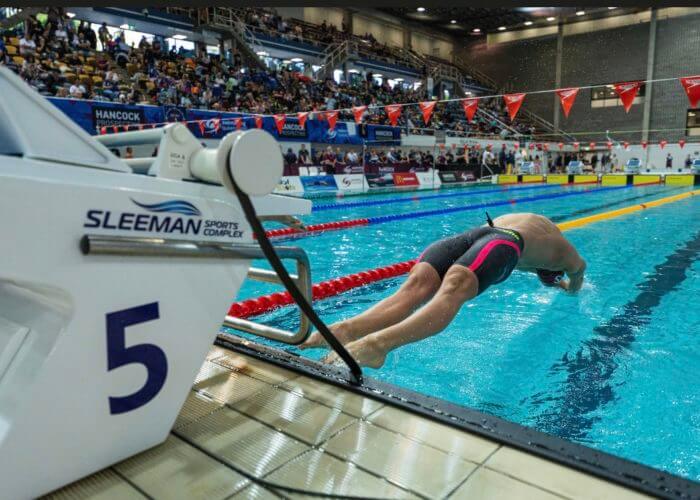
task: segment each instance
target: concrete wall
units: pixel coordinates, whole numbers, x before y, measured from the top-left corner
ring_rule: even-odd
[[[367,33],[371,33],[380,43],[385,43],[390,46],[403,47],[403,30],[399,27],[381,21],[381,20],[370,18],[366,16],[357,15],[353,15],[353,34],[361,36]]]
[[[339,8],[323,7],[325,8],[317,7],[304,7],[303,12],[303,20],[310,23],[321,24],[325,20],[327,24],[333,24],[338,30],[342,30],[343,14],[343,10]]]
[[[452,60],[454,49],[454,44],[446,40],[442,40],[422,33],[412,32],[411,35],[411,43],[413,50],[427,55],[439,57],[448,60]]]
[[[562,46],[561,87],[596,85],[637,79],[646,80],[650,32],[649,13],[645,12],[614,21],[578,23],[565,26]],[[550,90],[555,87],[557,36],[548,35],[499,43],[492,43],[505,38],[489,37],[490,44],[485,39],[463,46],[456,56],[504,85],[511,84],[515,91]],[[653,73],[653,78],[687,76],[700,72],[700,9],[669,9],[660,9],[657,23]],[[560,126],[567,131],[580,133],[610,130],[618,132],[612,135],[618,140],[639,141],[643,138],[641,132],[621,132],[643,129],[644,103],[635,104],[627,114],[621,106],[601,108],[591,108],[591,90],[582,89],[579,93],[569,118],[561,117]],[[673,143],[684,135],[688,102],[679,81],[656,83],[651,90],[647,88],[645,99],[651,99],[650,130],[663,129],[658,132],[650,132],[649,140],[656,141],[664,138]],[[527,95],[524,106],[553,123],[560,108],[554,95]],[[603,135],[581,135],[581,140],[605,140]]]

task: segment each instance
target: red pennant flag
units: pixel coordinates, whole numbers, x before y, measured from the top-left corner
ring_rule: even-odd
[[[609,150],[611,150],[613,147],[613,142],[611,141],[607,141],[606,145]]]
[[[234,122],[236,130],[240,130],[242,128],[243,124],[243,119],[239,117],[240,118],[234,118]]]
[[[445,144],[441,143],[439,146],[440,149],[443,150],[445,149]]]
[[[665,140],[661,140],[659,143],[661,149],[663,150],[667,144],[667,141]]]
[[[595,142],[591,142],[590,141],[589,146],[590,149],[594,149],[596,147],[596,143]]]
[[[385,111],[387,115],[392,126],[396,126],[399,117],[401,112],[402,105],[398,104],[389,105],[385,106]]]
[[[100,133],[102,135],[107,134],[107,128],[103,126],[102,128],[101,126]]]
[[[614,89],[617,94],[621,100],[623,104],[625,111],[628,113],[641,86],[641,82],[636,81],[634,82],[626,82],[614,84]]]
[[[686,143],[686,141],[684,139],[680,139],[678,142],[679,145],[682,150],[683,148]]]
[[[357,124],[361,123],[363,114],[364,114],[367,109],[367,106],[363,105],[364,106],[356,106],[352,107],[352,112],[354,116],[355,121]]]
[[[426,102],[420,102],[419,104],[424,120],[424,124],[428,125],[437,101],[428,101]]]
[[[255,124],[256,128],[262,128],[263,126],[263,117],[261,116],[255,116]]]
[[[575,149],[579,149],[580,145],[580,143],[579,142],[575,142],[574,141],[573,146]]]
[[[511,121],[513,121],[519,110],[524,100],[526,93],[518,93],[516,94],[508,94],[504,95],[504,99],[509,115]]]
[[[555,90],[560,99],[560,101],[565,117],[568,118],[570,110],[573,105],[578,92],[580,88],[567,88]]]
[[[325,114],[325,118],[328,122],[329,126],[329,130],[334,130],[338,117],[338,112],[339,111],[336,110],[332,111],[327,111]]]
[[[462,106],[466,117],[469,123],[471,123],[476,112],[478,105],[478,98],[470,98],[462,100]]]
[[[700,75],[693,76],[679,78],[683,86],[690,102],[691,106],[695,108],[700,100]]]
[[[221,118],[216,118],[215,120],[214,118],[214,123],[215,131],[218,132],[220,131],[221,125]]]
[[[112,129],[114,133],[117,133],[119,131],[117,126],[112,126]]]
[[[275,114],[273,116],[278,133],[281,134],[286,120],[286,116],[283,114]]]
[[[298,112],[297,115],[298,120],[299,124],[303,129],[305,126],[306,121],[309,114],[308,112]]]
[[[203,120],[198,120],[197,123],[198,126],[201,134],[204,135],[205,135],[205,124]]]
[[[646,141],[641,141],[641,146],[642,144],[643,149],[646,149],[647,148],[648,142]]]
[[[564,146],[564,143],[563,142],[559,142],[558,145],[559,149],[562,150],[563,150]]]
[[[625,150],[628,150],[629,146],[629,142],[625,141],[623,144]]]

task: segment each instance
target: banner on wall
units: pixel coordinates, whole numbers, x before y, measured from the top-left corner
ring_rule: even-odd
[[[340,191],[364,191],[366,186],[365,183],[365,178],[363,174],[339,174],[334,176],[337,186]]]
[[[437,172],[418,172],[415,174],[421,187],[428,188],[435,187],[439,187],[441,184],[440,178],[437,174]]]
[[[299,177],[301,183],[305,192],[330,191],[336,191],[338,188],[333,175],[319,175],[317,176],[303,176]]]
[[[446,184],[453,183],[472,182],[476,180],[475,176],[471,172],[463,171],[441,171],[438,172],[441,182]]]
[[[417,177],[415,173],[394,173],[393,176],[394,185],[402,187],[405,186],[418,186],[419,182]]]
[[[277,194],[282,194],[299,195],[304,193],[304,189],[300,177],[296,176],[288,176],[282,177],[273,192]]]
[[[385,174],[368,174],[365,176],[369,188],[375,188],[394,187],[394,178],[392,173],[387,173]]]

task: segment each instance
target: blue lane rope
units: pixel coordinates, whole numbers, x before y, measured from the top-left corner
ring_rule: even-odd
[[[475,191],[442,194],[422,196],[389,198],[388,199],[341,203],[334,203],[314,205],[311,212],[361,207],[384,205],[400,203],[406,203],[426,200],[461,197],[472,196],[487,194],[524,191],[528,190],[552,188],[563,187],[559,184],[547,184],[545,185],[530,186],[510,189],[504,188]]]
[[[469,211],[512,204],[536,201],[603,192],[624,189],[628,189],[635,186],[623,186],[605,187],[583,191],[578,191],[540,195],[531,197],[502,200],[486,203],[441,209],[382,216],[368,217],[368,224],[377,224],[399,220],[417,218],[465,211]]]

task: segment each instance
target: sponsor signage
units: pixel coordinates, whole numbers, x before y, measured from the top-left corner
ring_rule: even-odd
[[[308,135],[306,127],[299,124],[297,120],[293,120],[287,119],[284,123],[281,130],[278,135],[282,138],[296,138],[307,139]]]
[[[130,125],[136,125],[144,123],[144,110],[139,108],[117,108],[109,106],[92,105],[93,128],[98,131],[103,127]]]
[[[440,171],[438,173],[441,183],[451,183],[472,182],[476,180],[475,176],[471,172],[461,171]]]
[[[303,186],[298,176],[286,176],[281,178],[277,186],[274,190],[274,193],[279,194],[295,194],[293,195],[303,194],[304,190]]]
[[[438,187],[441,185],[440,177],[439,177],[436,172],[418,172],[415,174],[421,187],[427,188]]]
[[[394,184],[397,186],[418,186],[419,184],[418,178],[417,178],[415,173],[394,173],[393,176]]]
[[[337,191],[338,187],[336,183],[333,175],[319,175],[317,176],[303,176],[299,177],[305,192],[332,191]]]
[[[365,176],[369,187],[373,188],[394,187],[394,178],[392,173],[387,173],[385,174],[368,174]]]
[[[338,189],[342,191],[364,191],[365,187],[364,175],[360,174],[342,174],[340,175],[334,175],[335,179]]]

